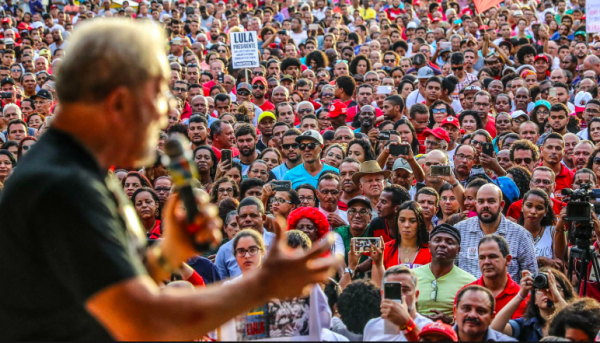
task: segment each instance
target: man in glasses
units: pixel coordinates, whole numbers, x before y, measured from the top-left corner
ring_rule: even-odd
[[[538,165],[539,155],[538,149],[531,140],[521,139],[521,140],[514,142],[510,150],[510,159],[513,164],[521,166],[527,169],[531,172],[533,172],[534,168]]]
[[[309,115],[314,115],[315,111],[314,107],[312,103],[308,101],[302,101],[296,105],[296,113],[299,120],[302,120],[304,116]]]
[[[303,160],[302,164],[297,166],[290,171],[286,172],[283,179],[292,181],[292,188],[296,188],[298,185],[306,183],[310,184],[316,188],[318,179],[323,172],[327,170],[332,170],[338,173],[338,169],[330,166],[321,162],[321,154],[323,147],[323,139],[320,133],[314,130],[309,130],[296,137],[296,143],[298,143]]]
[[[35,108],[37,113],[42,114],[47,117],[51,115],[50,111],[52,106],[53,98],[52,93],[47,90],[43,89],[37,92],[35,96],[30,98],[34,101]]]
[[[430,153],[433,150],[441,150],[447,152],[450,141],[450,138],[448,132],[442,128],[438,127],[439,128],[431,129],[427,128],[422,134],[426,137],[425,140],[426,153]]]
[[[301,152],[299,148],[299,143],[296,142],[296,137],[302,134],[297,128],[293,128],[285,131],[281,139],[281,152],[284,162],[271,170],[278,180],[283,180],[285,173],[301,164],[302,164],[303,160]]]
[[[254,104],[259,107],[263,111],[270,111],[275,109],[275,105],[265,98],[266,90],[268,86],[267,82],[264,77],[255,77],[252,81],[252,95],[254,98]]]
[[[460,82],[456,85],[455,92],[451,97],[458,99],[457,95],[460,91],[462,89],[468,86],[473,81],[477,80],[476,76],[465,71],[465,57],[462,52],[456,52],[451,54],[450,61],[452,73]]]
[[[461,233],[457,228],[448,224],[441,224],[433,229],[430,234],[429,249],[431,256],[431,263],[413,270],[418,278],[420,295],[417,302],[417,306],[420,314],[429,318],[434,321],[441,320],[445,323],[449,324],[453,322],[453,306],[455,297],[458,291],[466,285],[476,280],[474,276],[454,265],[454,261],[461,251]]]

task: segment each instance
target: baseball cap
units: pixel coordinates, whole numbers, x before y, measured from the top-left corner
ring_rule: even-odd
[[[439,334],[447,337],[449,341],[453,341],[455,342],[459,340],[455,331],[451,326],[440,321],[436,322],[430,323],[424,326],[421,330],[419,334],[419,338],[429,334]]]
[[[284,81],[289,81],[294,82],[294,80],[292,76],[288,74],[284,75],[283,76],[280,80],[280,83]]]
[[[3,18],[1,22],[4,23],[11,23],[11,19],[8,17],[4,17],[6,18]]]
[[[489,28],[489,26],[485,25],[481,25],[479,28],[480,32],[482,30],[488,30]]]
[[[513,202],[519,197],[520,192],[514,181],[510,177],[502,176],[493,181],[498,187],[499,187],[506,198]]]
[[[5,38],[4,40],[4,44],[7,45],[15,44],[14,40],[11,38]]]
[[[417,78],[420,79],[428,79],[434,76],[434,74],[433,70],[429,67],[423,67],[418,70]]]
[[[22,22],[18,24],[17,29],[20,30],[29,30],[30,28],[30,27],[27,23],[23,22]]]
[[[36,98],[44,98],[42,99],[52,100],[53,98],[52,94],[47,90],[46,89],[42,89],[39,91],[33,96],[31,98],[35,99]]]
[[[13,84],[11,85],[15,85],[15,83],[14,79],[13,79],[9,77],[5,78],[3,78],[0,82],[0,86],[2,86],[8,83]]]
[[[534,61],[534,62],[540,59],[544,59],[546,62],[547,63],[548,63],[548,59],[547,56],[546,56],[542,54],[539,54],[535,56]]]
[[[470,92],[468,93],[476,93],[482,90],[481,89],[479,86],[476,86],[472,85],[464,88],[464,90],[465,88],[464,93]]]
[[[593,99],[590,93],[588,92],[579,92],[575,97],[574,106],[575,104],[575,111],[578,112],[584,112],[585,110],[585,106],[587,102]]]
[[[242,89],[247,89],[245,90],[251,91],[251,85],[249,83],[245,82],[242,82],[238,84],[237,89],[238,91]]]
[[[528,119],[526,120],[530,120],[530,118],[528,114],[521,110],[517,110],[513,112],[512,111],[511,118],[514,119],[515,119],[519,117],[524,116]]]
[[[407,25],[406,29],[415,29],[417,28],[417,24],[415,22],[411,22]]]
[[[537,107],[541,106],[545,106],[549,111],[551,107],[551,103],[545,100],[537,100],[534,105],[534,110]]]
[[[411,173],[413,173],[412,167],[410,165],[407,161],[401,158],[397,158],[394,163],[393,166],[392,171],[394,171],[398,169],[403,169]]]
[[[252,85],[253,85],[259,82],[265,84],[263,85],[268,85],[268,84],[267,80],[263,77],[255,77],[252,81]]]
[[[444,119],[441,123],[442,128],[445,124],[452,125],[458,128],[460,128],[458,119],[452,116],[448,116],[448,117]]]
[[[361,202],[361,203],[366,204],[369,209],[373,210],[370,199],[363,195],[358,195],[351,199],[347,204],[348,208],[352,206],[354,203]]]
[[[258,119],[258,123],[260,123],[262,119],[267,118],[272,118],[276,123],[277,119],[276,117],[272,112],[266,111],[260,114]]]
[[[343,103],[341,102],[337,102],[332,104],[329,106],[329,117],[333,118],[338,117],[338,116],[343,114],[347,114],[347,106]]]
[[[426,128],[423,132],[423,136],[425,137],[429,135],[433,135],[434,136],[438,139],[442,139],[446,141],[448,143],[450,143],[450,139],[449,135],[447,131],[440,127],[433,129]]]
[[[319,143],[319,144],[323,145],[323,138],[319,132],[315,130],[308,130],[303,133],[295,138],[296,143],[301,143],[302,140],[312,140]]]

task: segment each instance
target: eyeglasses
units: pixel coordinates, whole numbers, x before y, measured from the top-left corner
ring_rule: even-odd
[[[485,107],[489,106],[489,103],[474,103],[473,105],[477,107]]]
[[[323,190],[318,192],[321,193],[325,195],[330,195],[335,196],[341,192],[337,190]]]
[[[332,93],[322,93],[322,95],[321,93],[322,97],[332,97],[335,95]]]
[[[471,140],[470,145],[474,147],[476,147],[482,144],[484,142],[480,142],[476,140]]]
[[[185,66],[188,68],[197,68],[198,66],[198,64],[192,63],[188,64]]]
[[[218,53],[227,53],[227,50],[217,50]]]
[[[444,107],[443,109],[433,109],[432,112],[434,114],[443,114],[447,113],[447,111]]]
[[[369,211],[362,209],[358,211],[356,209],[352,208],[347,211],[347,215],[350,217],[354,217],[357,213],[358,214],[361,216],[365,216],[369,214]]]
[[[384,62],[387,63],[395,63],[396,60],[394,59],[384,59]]]
[[[315,199],[315,197],[311,196],[306,197],[302,196],[299,196],[299,200],[302,202],[313,202]]]
[[[254,89],[259,89],[260,87],[260,90],[264,90],[265,88],[265,86],[261,84],[262,85],[256,84],[255,84],[251,87]]]
[[[541,184],[548,186],[549,185],[553,184],[553,181],[549,180],[533,179],[532,178],[531,182],[536,185]]]
[[[522,164],[524,162],[525,164],[529,164],[533,161],[532,158],[523,158],[525,159],[519,158],[515,158],[514,161],[517,164]]]
[[[301,150],[305,150],[307,147],[310,150],[314,150],[317,146],[317,144],[315,143],[300,143],[299,146]]]
[[[313,110],[309,109],[300,109],[299,111],[298,109],[298,114],[308,113],[312,113]]]
[[[174,86],[173,91],[178,92],[176,91],[183,92],[187,92],[187,88],[175,88]]]
[[[239,257],[245,257],[247,253],[251,256],[254,256],[258,254],[258,253],[261,249],[257,246],[251,246],[250,248],[246,249],[240,248],[236,249],[236,255]]]
[[[41,101],[34,101],[34,105],[42,105],[48,102],[45,100]]]
[[[253,75],[258,76],[263,76],[264,74],[264,72],[260,71],[257,71],[253,72]]]
[[[430,295],[430,300],[437,301],[437,294],[438,290],[437,279],[433,280],[431,283],[432,290],[433,289]]]
[[[434,147],[439,145],[440,143],[435,141],[427,140],[426,139],[424,143],[426,147],[427,146],[429,145]]]
[[[281,198],[274,198],[273,201],[278,203],[280,204],[287,203],[291,204],[293,203],[285,199]]]
[[[456,159],[461,160],[471,161],[475,159],[474,158],[473,156],[468,156],[461,154],[456,154],[455,157]]]
[[[225,193],[230,194],[228,193],[233,193],[233,188],[220,188],[216,191],[218,191],[218,193]]]
[[[18,69],[13,69],[10,71],[15,72],[19,72],[22,70]]]
[[[285,150],[289,150],[290,148],[295,150],[296,148],[297,150],[300,145],[298,143],[295,143],[291,144],[282,144],[282,148]]]
[[[157,193],[163,193],[163,192],[165,193],[170,192],[171,188],[169,187],[159,187],[155,188],[155,190]]]

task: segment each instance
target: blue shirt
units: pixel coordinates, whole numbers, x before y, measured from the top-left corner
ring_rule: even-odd
[[[233,239],[220,247],[217,253],[215,260],[215,264],[217,268],[220,278],[224,280],[225,279],[233,278],[241,275],[241,269],[240,269],[235,256],[233,252]],[[275,238],[275,234],[263,229],[263,240],[268,251],[271,245]]]
[[[536,342],[543,338],[542,327],[536,317],[526,319],[524,318],[519,318],[515,320],[509,320],[509,324],[511,325],[512,329],[512,337],[521,341]]]
[[[290,170],[287,166],[286,163],[282,163],[282,164],[272,169],[271,171],[275,176],[277,179],[278,180],[283,180],[285,174]]]
[[[305,170],[304,163],[297,166],[284,174],[283,180],[287,180],[292,181],[292,188],[296,188],[298,186],[302,184],[307,183],[317,188],[317,182],[320,176],[324,171],[328,170],[332,170],[340,174],[338,169],[323,163],[323,167],[321,171],[314,177]]]

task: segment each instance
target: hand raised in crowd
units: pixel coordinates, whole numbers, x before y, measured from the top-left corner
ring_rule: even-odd
[[[215,180],[219,179],[221,177],[226,175],[227,171],[229,171],[231,168],[231,163],[227,160],[221,160],[217,165],[217,171],[215,176]]]
[[[520,288],[519,293],[521,297],[521,298],[526,299],[533,287],[533,277],[532,277],[530,272],[524,269],[521,273],[522,277],[520,283]]]
[[[402,298],[402,302],[398,302],[390,299],[383,299],[381,303],[381,318],[388,320],[398,327],[404,327],[408,322],[411,318],[408,308],[407,308],[405,296],[403,294]]]

